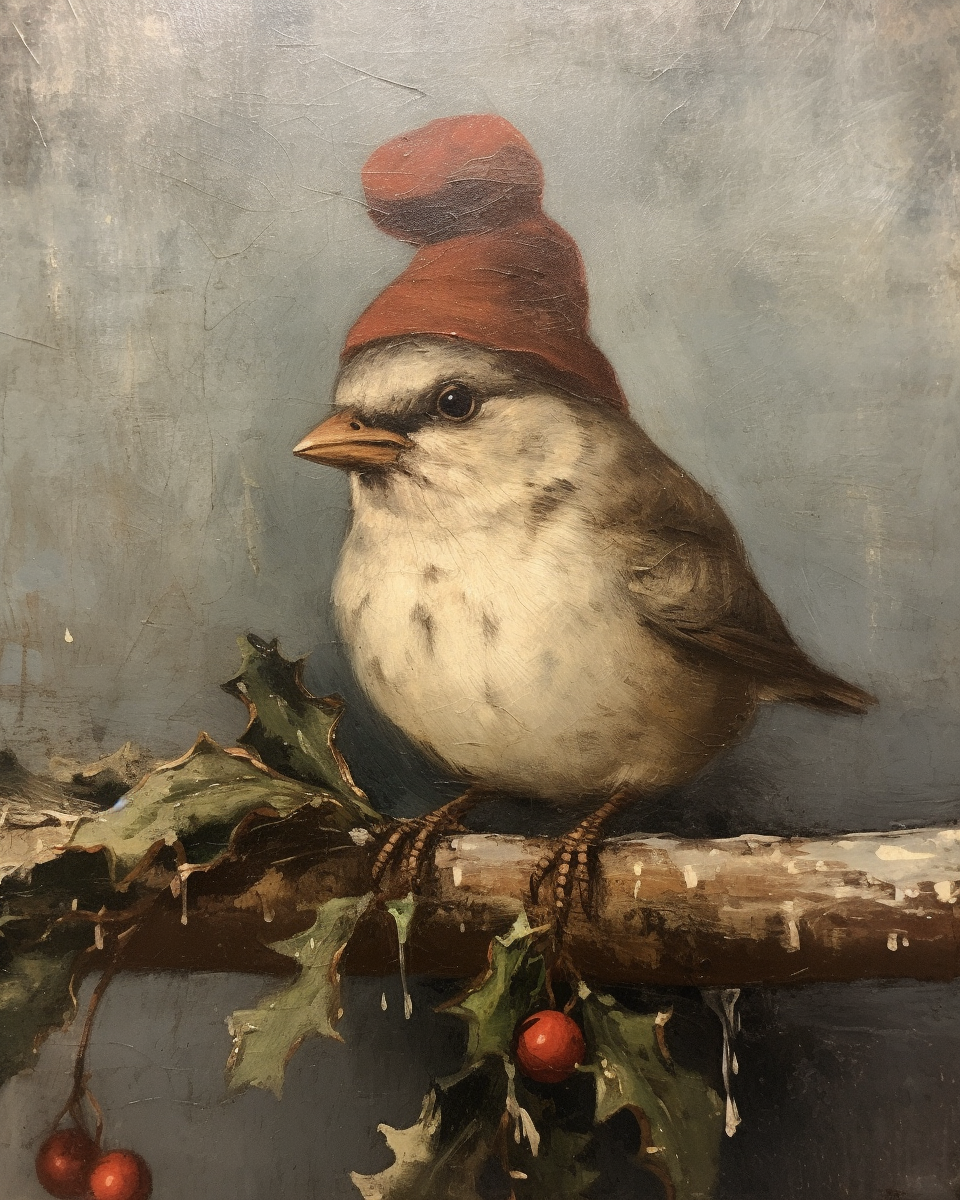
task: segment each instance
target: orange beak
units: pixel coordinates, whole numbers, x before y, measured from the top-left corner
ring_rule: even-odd
[[[350,471],[389,467],[397,462],[402,450],[412,445],[406,437],[388,430],[365,424],[352,409],[337,411],[304,437],[294,448],[293,453],[308,460]]]

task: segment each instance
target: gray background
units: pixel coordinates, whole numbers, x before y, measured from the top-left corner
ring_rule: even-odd
[[[958,4],[931,0],[516,0],[467,5],[448,0],[207,0],[7,0],[0,17],[2,112],[0,738],[36,768],[55,752],[94,756],[131,737],[161,754],[183,751],[200,727],[230,742],[243,716],[216,685],[235,671],[238,632],[279,635],[288,654],[312,651],[312,683],[354,695],[330,628],[326,592],[345,518],[345,480],[291,457],[290,446],[324,412],[344,331],[367,301],[403,266],[409,251],[375,231],[358,200],[361,162],[383,139],[441,114],[495,110],[518,124],[546,166],[548,211],[579,241],[590,278],[594,330],[650,434],[721,499],[739,527],[760,577],[800,639],[826,665],[875,690],[882,703],[868,718],[843,720],[784,707],[766,712],[748,742],[692,789],[685,802],[708,829],[840,830],[958,818],[958,433]],[[755,997],[754,1077],[744,1085],[745,1128],[728,1148],[729,1195],[771,1200],[808,1194],[938,1200],[960,1189],[956,1086],[959,990],[898,984]],[[429,1056],[442,1050],[444,1021],[419,1040],[379,1011],[379,986],[357,985],[358,1041],[375,1045],[387,1020],[402,1087],[370,1069],[369,1048],[324,1047],[306,1052],[288,1100],[253,1097],[218,1108],[223,1012],[242,1002],[251,980],[161,980],[117,985],[99,1051],[115,1071],[113,1102],[155,1160],[166,1197],[350,1196],[342,1164],[371,1167],[377,1121],[414,1118]],[[358,706],[345,738],[363,779],[384,805],[408,811],[431,801],[432,788],[403,749]],[[62,1050],[52,1043],[38,1072],[4,1091],[0,1175],[23,1177],[13,1200],[39,1195],[28,1173]],[[188,1064],[156,1081],[160,1065],[179,1055]],[[662,809],[647,824],[683,820]]]

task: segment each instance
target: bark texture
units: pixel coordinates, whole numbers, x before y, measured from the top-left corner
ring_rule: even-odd
[[[665,837],[625,838],[607,842],[601,854],[596,916],[591,921],[576,907],[569,926],[569,952],[586,979],[597,984],[731,986],[888,978],[946,980],[960,976],[960,829],[946,828],[890,833],[863,833],[821,840],[746,836],[732,839],[691,841]],[[250,855],[190,879],[186,908],[181,898],[162,903],[128,947],[124,961],[136,970],[191,969],[289,972],[294,964],[266,946],[310,925],[315,905],[326,898],[365,891],[371,848],[340,845],[291,872],[292,859],[259,873]],[[484,968],[490,934],[506,929],[525,900],[528,878],[546,843],[538,839],[469,834],[445,841],[436,852],[434,879],[417,911],[409,944],[409,969],[429,974],[467,977]],[[397,968],[396,938],[392,919],[373,905],[342,960],[343,971],[384,975]]]

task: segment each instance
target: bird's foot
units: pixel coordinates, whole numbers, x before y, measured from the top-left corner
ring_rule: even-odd
[[[436,843],[447,833],[464,830],[459,820],[468,809],[480,802],[484,794],[479,789],[471,788],[460,797],[423,816],[398,819],[377,855],[372,868],[372,878],[375,891],[381,891],[388,875],[395,872],[400,878],[404,892],[416,890]]]
[[[549,879],[550,893],[550,905],[557,926],[562,929],[566,924],[573,901],[574,893],[578,891],[584,911],[589,913],[593,900],[593,880],[596,852],[600,840],[599,832],[587,831],[582,825],[562,837],[555,848],[540,858],[530,878],[530,894],[534,905],[540,904],[543,890]]]
[[[587,917],[593,915],[595,903],[599,852],[602,842],[602,832],[604,823],[636,799],[634,794],[625,791],[617,793],[607,802],[561,838],[555,848],[540,858],[530,878],[530,896],[535,905],[541,904],[541,894],[548,879],[551,890],[549,903],[557,932],[558,940],[562,940],[576,892]]]

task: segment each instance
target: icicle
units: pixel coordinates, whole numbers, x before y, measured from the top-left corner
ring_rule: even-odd
[[[740,989],[709,988],[700,990],[705,1004],[716,1014],[722,1025],[723,1037],[722,1073],[726,1096],[725,1119],[725,1131],[728,1136],[732,1137],[741,1121],[731,1089],[731,1075],[738,1075],[739,1067],[733,1044],[733,1039],[740,1029],[740,1018],[735,1007],[740,996]]]
[[[413,1001],[408,989],[406,970],[406,942],[415,906],[415,898],[411,892],[405,899],[390,901],[386,906],[395,921],[398,937],[398,950],[400,978],[403,996],[404,1018],[410,1020],[413,1012]]]
[[[507,1079],[506,1113],[514,1120],[514,1139],[516,1143],[520,1144],[522,1137],[526,1137],[533,1157],[537,1157],[540,1141],[540,1136],[530,1114],[524,1107],[520,1106],[516,1096],[515,1085],[516,1067],[505,1058],[504,1063]]]

